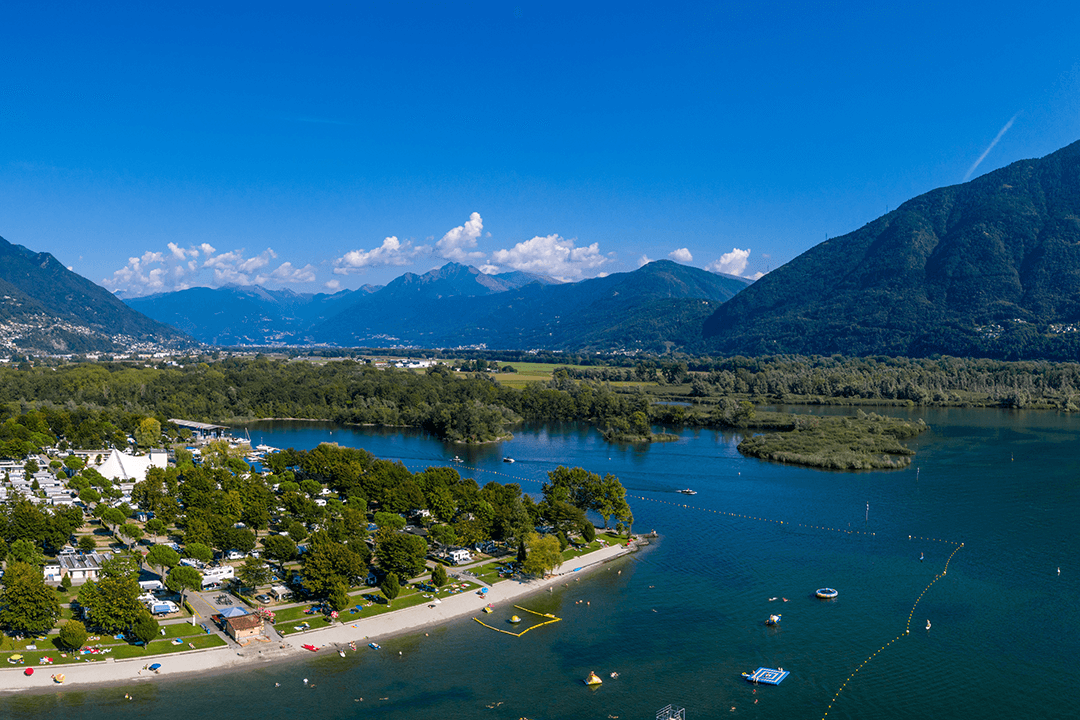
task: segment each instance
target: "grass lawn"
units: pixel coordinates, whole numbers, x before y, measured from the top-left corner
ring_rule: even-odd
[[[505,566],[506,562],[493,561],[472,569],[474,577],[490,585],[508,579],[499,575],[499,568]]]
[[[166,635],[163,639],[151,641],[149,649],[142,646],[136,646],[110,636],[91,636],[99,639],[88,640],[86,648],[97,648],[108,652],[80,654],[63,651],[57,646],[58,636],[54,635],[44,640],[27,639],[15,641],[5,635],[0,643],[0,661],[27,667],[34,666],[43,671],[46,666],[40,668],[40,661],[45,657],[51,657],[54,665],[102,661],[109,657],[118,658],[149,657],[156,654],[173,653],[192,649],[189,643],[199,649],[226,645],[225,640],[216,634],[206,634],[202,627],[181,624],[166,627]],[[10,659],[13,654],[23,654],[21,662],[12,663]],[[175,637],[183,637],[183,643],[175,646],[169,641]],[[27,645],[36,645],[39,650],[26,650]]]
[[[314,604],[307,603],[300,607],[288,608],[275,613],[275,630],[284,636],[300,632],[307,629],[315,629],[329,626],[336,622],[347,625],[362,619],[432,602],[431,593],[426,593],[411,585],[402,588],[398,597],[389,605],[385,604],[382,592],[372,588],[361,589],[349,595],[354,604],[363,606],[360,611],[352,613],[347,609],[342,611],[336,621],[332,621],[321,613],[305,614],[305,610]],[[448,584],[437,593],[438,597],[445,598],[454,593]],[[477,584],[467,580],[469,587],[459,592],[475,592],[478,588]],[[306,622],[308,627],[301,626]]]
[[[579,548],[569,547],[562,554],[563,560],[566,561],[578,557],[606,546],[625,544],[627,538],[611,533],[601,533],[596,536],[593,542]],[[601,540],[607,541],[601,544]]]

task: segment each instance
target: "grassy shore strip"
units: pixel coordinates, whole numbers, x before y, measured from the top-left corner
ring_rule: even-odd
[[[901,442],[929,429],[926,423],[863,413],[852,417],[789,416],[777,413],[762,413],[748,425],[748,429],[768,429],[781,431],[747,436],[737,447],[744,456],[823,469],[846,470],[894,469],[908,467],[915,452]]]
[[[298,649],[302,643],[320,646],[345,646],[349,643],[413,632],[478,612],[488,602],[506,604],[566,581],[568,575],[579,576],[635,549],[624,545],[610,545],[564,563],[554,574],[545,579],[517,580],[500,583],[485,598],[472,591],[456,594],[431,607],[422,604],[411,607],[400,607],[399,598],[394,602],[393,611],[354,621],[336,622],[323,629],[309,630],[279,644],[258,644],[238,650],[232,646],[201,648],[198,639],[190,636],[183,646],[168,645],[168,639],[154,641],[150,647],[156,653],[122,656],[112,653],[114,661],[74,662],[63,667],[66,678],[62,687],[54,683],[48,666],[35,665],[36,673],[26,677],[22,671],[32,663],[28,658],[25,665],[6,666],[0,662],[0,694],[23,692],[54,692],[61,688],[89,686],[130,685],[180,676],[232,669],[240,670],[264,663],[312,657],[309,652]],[[160,674],[141,672],[143,664],[157,661],[163,664]],[[211,644],[223,642],[219,636],[203,634],[201,643]],[[176,648],[171,654],[158,651],[158,642]],[[193,650],[186,645],[189,640],[201,649]]]
[[[105,661],[109,659],[143,658],[192,650],[223,646],[227,643],[217,634],[208,634],[198,625],[193,627],[187,623],[163,626],[166,634],[152,641],[149,646],[135,645],[111,636],[92,636],[98,639],[88,641],[83,649],[99,651],[83,653],[64,650],[59,647],[58,635],[51,635],[44,639],[26,639],[12,642],[10,637],[0,653],[0,662],[21,668],[32,667],[41,672],[51,665],[66,665]],[[13,661],[12,655],[22,655],[21,659]],[[52,663],[42,664],[44,658],[50,658]],[[27,646],[37,646],[35,650],[28,650]],[[181,641],[174,645],[174,640]]]

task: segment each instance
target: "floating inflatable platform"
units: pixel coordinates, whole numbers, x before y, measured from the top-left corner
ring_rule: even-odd
[[[782,669],[776,669],[761,667],[751,674],[747,673],[741,674],[750,682],[761,683],[773,685],[778,685],[791,673]]]

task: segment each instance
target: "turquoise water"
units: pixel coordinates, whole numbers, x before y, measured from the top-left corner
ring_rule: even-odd
[[[683,431],[680,441],[643,448],[610,446],[590,428],[578,425],[526,427],[502,445],[465,450],[420,433],[282,423],[251,425],[252,442],[307,448],[327,439],[401,461],[414,470],[462,456],[461,472],[483,481],[519,482],[526,491],[537,492],[546,472],[561,462],[619,476],[629,491],[638,531],[657,530],[659,543],[555,591],[531,597],[527,606],[562,617],[564,621],[517,638],[492,632],[466,618],[434,631],[385,640],[382,651],[363,651],[344,660],[334,655],[233,674],[136,686],[130,703],[116,689],[0,699],[0,710],[10,717],[112,718],[169,715],[181,707],[187,718],[336,718],[341,717],[650,718],[668,702],[685,707],[689,717],[814,718],[960,718],[1073,717],[1080,676],[1080,562],[1080,466],[1076,461],[1077,419],[1052,413],[945,410],[918,412],[934,429],[913,442],[919,452],[911,468],[895,472],[840,473],[815,471],[741,458],[735,435],[709,431]],[[739,674],[764,665],[792,672],[779,687],[748,685]],[[580,681],[593,669],[607,680],[601,688],[588,690]],[[812,592],[823,585],[839,589],[839,599],[820,602]],[[770,613],[784,614],[779,629],[762,624]],[[685,486],[699,491],[690,498],[674,491]]]

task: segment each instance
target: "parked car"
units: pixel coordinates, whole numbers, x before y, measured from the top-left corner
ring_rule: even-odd
[[[269,605],[272,601],[269,595],[264,594],[260,594],[255,597],[256,600],[265,605]]]

